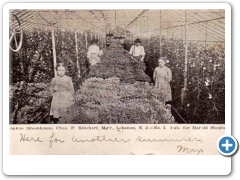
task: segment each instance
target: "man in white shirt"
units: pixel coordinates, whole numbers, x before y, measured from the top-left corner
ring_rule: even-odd
[[[133,42],[136,44],[132,46],[129,53],[130,54],[132,59],[135,60],[139,61],[143,61],[145,56],[145,52],[144,47],[140,45],[141,41],[140,39],[137,39]]]
[[[92,41],[92,45],[88,48],[87,57],[88,58],[91,65],[94,65],[98,63],[99,61],[100,63],[100,57],[102,53],[102,51],[100,51],[99,46],[96,44],[98,44],[98,40],[97,39],[93,39]]]

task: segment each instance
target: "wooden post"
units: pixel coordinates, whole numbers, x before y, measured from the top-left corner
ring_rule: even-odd
[[[182,25],[181,28],[181,43],[182,41],[182,35],[183,37],[182,32]]]
[[[117,15],[117,11],[115,9],[115,32],[116,30],[116,25]]]
[[[57,74],[56,68],[57,66],[56,55],[55,40],[54,30],[53,19],[53,13],[51,10],[51,19],[52,17],[51,26],[52,38],[52,42],[53,56],[54,71],[54,75],[56,78]]]
[[[168,27],[167,29],[167,41],[169,38],[169,29]],[[169,28],[169,23],[168,21],[168,26]]]
[[[199,50],[199,45],[198,43],[197,52],[198,50],[197,55],[197,60],[196,64],[197,68],[197,74],[198,72],[197,77],[197,89],[198,91],[197,100],[201,99],[200,98],[200,71],[201,67],[200,69],[201,65],[200,66],[201,62],[201,58],[199,56],[199,52],[198,54]]]
[[[85,32],[85,37],[86,45],[86,49],[88,49],[88,45],[87,32]]]
[[[138,21],[136,21],[136,33],[135,34],[139,33],[138,32]]]
[[[77,64],[77,68],[78,74],[77,72],[78,78],[81,76],[80,71],[80,67],[78,55],[78,46],[77,37],[77,33],[75,30],[75,37],[76,51],[76,58]]]
[[[187,15],[187,9],[185,12],[185,56],[184,71],[184,87],[182,91],[181,100],[182,105],[183,105],[185,97],[186,97],[187,86],[188,78],[187,80],[188,76],[187,78],[188,68],[188,47],[187,34],[188,30]]]
[[[160,36],[159,34],[160,38],[159,43],[159,49],[160,47],[159,52],[160,58],[161,56],[161,35],[162,37],[161,28],[162,28],[161,25],[161,13],[162,13],[160,9]]]
[[[101,37],[103,45],[105,44],[105,37],[103,33],[101,36]]]
[[[102,47],[104,47],[104,37],[102,33],[101,36]]]
[[[104,46],[104,42],[103,35],[101,33],[100,37],[102,45],[103,48]]]
[[[183,36],[182,34],[183,30],[183,26],[181,26],[181,42],[183,42]]]
[[[142,19],[143,18],[139,17],[140,25],[140,38],[142,38]]]
[[[99,33],[98,35],[99,47],[101,46],[102,42],[101,41],[101,37]]]
[[[208,29],[208,22],[206,22],[206,27],[205,40],[205,50],[207,45],[207,41]]]
[[[147,11],[147,30],[148,44],[149,44],[150,35],[149,32],[149,11]]]

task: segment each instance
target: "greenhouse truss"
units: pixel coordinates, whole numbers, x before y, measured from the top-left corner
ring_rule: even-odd
[[[50,82],[52,78],[57,76],[57,64],[62,61],[67,67],[67,75],[71,77],[73,81],[75,92],[74,96],[75,104],[69,111],[64,123],[152,123],[224,123],[225,117],[225,9],[217,9],[124,9],[120,10],[96,9],[79,10],[71,9],[10,9],[9,14],[10,80],[11,89],[10,96],[12,110],[10,123],[49,123],[49,112],[51,104],[51,97],[48,92]],[[172,70],[173,78],[170,84],[172,89],[172,99],[170,109],[153,89],[154,84],[153,73],[158,64],[158,57],[166,58],[167,66]],[[129,53],[130,49],[136,39],[140,39],[146,54],[143,62],[132,63]],[[100,62],[93,66],[89,65],[87,57],[87,51],[93,40],[98,40],[98,45],[102,53]]]
[[[36,28],[46,29],[50,29],[53,27],[57,29],[80,32],[89,31],[100,36],[104,36],[112,29],[121,28],[117,33],[121,33],[125,34],[127,31],[134,36],[143,38],[161,34],[172,38],[172,36],[185,39],[185,31],[188,35],[187,40],[191,41],[224,42],[225,32],[225,11],[220,9],[218,10],[163,10],[92,10],[11,10],[9,15],[16,15],[20,21],[25,32],[31,31]]]

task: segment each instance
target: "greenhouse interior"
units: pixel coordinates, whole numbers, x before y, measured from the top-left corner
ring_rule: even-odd
[[[225,9],[188,9],[184,10],[158,9],[140,9],[116,10],[96,9],[76,10],[12,9],[9,13],[9,25],[10,103],[10,124],[48,124],[52,123],[67,124],[221,124],[225,123]],[[58,64],[63,64],[66,76],[71,78],[74,91],[72,95],[73,102],[59,117],[62,120],[52,121],[52,114],[54,94],[49,90],[53,81],[59,76]],[[164,67],[170,71],[172,75],[168,82],[161,86],[162,80],[155,76],[155,71],[159,70],[161,58],[163,60]],[[130,49],[136,46],[144,47],[144,54],[141,60],[135,59]],[[155,86],[159,80],[161,88],[167,84],[170,88],[171,99],[166,100],[165,94]],[[92,46],[99,48],[99,54],[95,57],[98,61],[93,64],[92,58],[87,56]],[[58,104],[66,104],[64,100],[58,100]]]

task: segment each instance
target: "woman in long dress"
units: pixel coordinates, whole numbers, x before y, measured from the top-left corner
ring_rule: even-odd
[[[171,79],[172,81],[172,74],[171,70],[167,67],[165,66],[166,62],[165,58],[159,58],[158,60],[158,64],[159,66],[154,70],[153,79],[155,83],[155,89],[156,87],[159,91],[161,96],[165,102],[171,101],[172,99],[172,94],[170,84]]]
[[[74,99],[73,97],[74,93],[74,89],[71,77],[65,75],[66,70],[64,65],[63,63],[59,63],[57,67],[57,76],[52,79],[50,87],[50,93],[52,94],[53,98],[51,104],[50,116],[53,116],[53,122],[51,123],[66,123],[62,117],[67,114],[67,109],[72,105],[74,104]]]
[[[87,57],[89,60],[89,62],[91,65],[92,66],[100,62],[101,51],[100,50],[98,45],[96,44],[98,44],[98,40],[97,39],[93,39],[92,41],[92,45],[90,46],[87,53]]]

